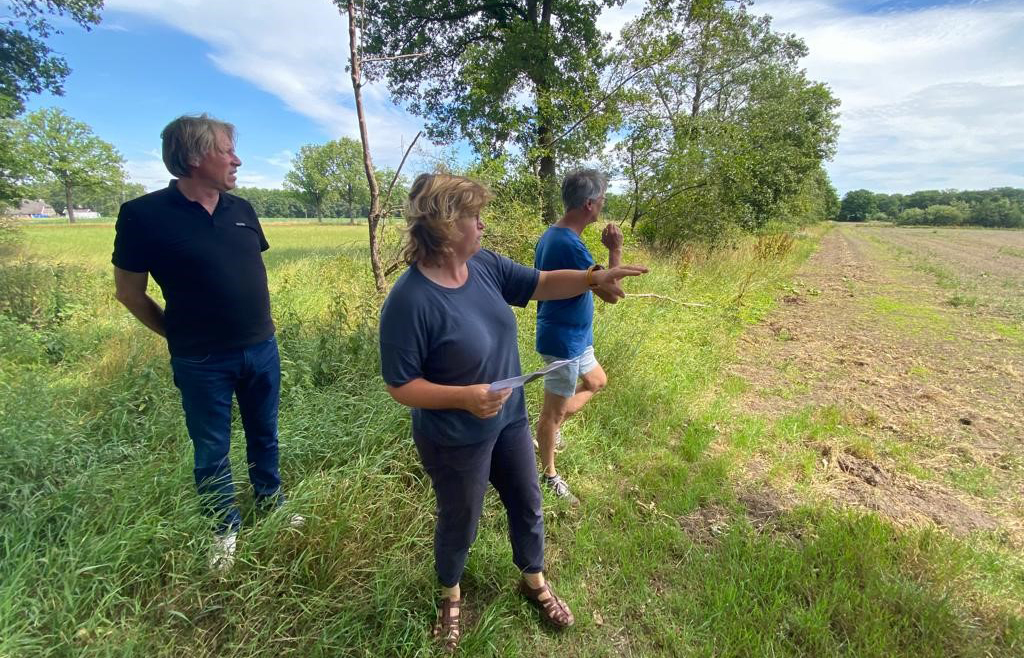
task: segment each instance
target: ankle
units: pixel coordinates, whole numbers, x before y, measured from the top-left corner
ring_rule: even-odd
[[[543,572],[531,573],[524,573],[522,574],[525,582],[533,589],[538,589],[543,588],[545,584],[545,580]]]

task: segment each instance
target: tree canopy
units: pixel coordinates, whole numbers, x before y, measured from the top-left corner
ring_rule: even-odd
[[[350,218],[356,210],[361,211],[370,196],[363,166],[361,146],[358,141],[350,138],[342,138],[322,144],[306,144],[292,160],[292,170],[285,175],[285,187],[297,194],[302,201],[310,205],[318,218],[322,220],[326,205],[339,201],[345,201]]]
[[[510,144],[518,147],[545,181],[545,216],[553,220],[557,204],[555,181],[557,159],[597,155],[615,118],[612,111],[590,112],[601,94],[602,76],[610,60],[603,49],[609,38],[598,30],[595,22],[602,8],[622,3],[616,0],[505,0],[497,3],[490,0],[385,0],[368,4],[362,33],[365,71],[369,78],[384,77],[395,100],[427,120],[427,135],[436,142],[448,143],[465,138],[483,158],[501,155]]]
[[[6,0],[7,14],[0,19],[0,49],[4,54],[0,61],[0,115],[10,117],[20,113],[29,94],[48,91],[56,95],[63,95],[63,81],[71,71],[66,60],[54,52],[46,42],[49,37],[60,32],[54,25],[53,17],[66,17],[86,29],[100,22],[99,12],[103,4],[102,0]]]
[[[772,31],[770,17],[750,15],[744,4],[715,0],[651,0],[642,15],[624,29],[620,56],[635,73],[622,103],[624,137],[615,145],[616,158],[629,181],[633,225],[643,222],[640,230],[651,239],[667,244],[695,237],[714,239],[727,233],[730,226],[752,230],[782,216],[796,196],[814,193],[826,195],[812,206],[826,208],[834,194],[821,169],[822,161],[833,156],[837,134],[837,101],[824,85],[808,80],[798,65],[807,48],[797,37]]]
[[[40,182],[53,181],[63,187],[69,222],[74,222],[74,191],[85,188],[101,189],[124,184],[123,159],[112,145],[96,136],[88,125],[72,118],[58,108],[46,108],[28,114],[21,123],[19,138],[23,145],[25,154],[34,169],[33,179]]]

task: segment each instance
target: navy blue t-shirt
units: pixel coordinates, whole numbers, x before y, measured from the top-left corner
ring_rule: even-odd
[[[521,369],[518,349],[516,318],[509,305],[524,307],[534,294],[540,273],[487,250],[481,250],[468,260],[468,280],[459,288],[448,288],[431,281],[414,265],[408,268],[389,293],[381,312],[380,339],[382,377],[389,386],[398,387],[419,378],[441,385],[470,385],[488,383],[520,375]],[[482,419],[465,410],[454,409],[440,410],[412,409],[413,433],[443,445],[467,445],[494,438],[508,424],[527,420],[523,388],[517,388],[494,418]]]
[[[564,358],[575,358],[594,342],[592,329],[594,305],[592,293],[588,291],[580,295],[567,299],[538,302],[536,336],[536,349],[541,354]],[[575,231],[566,227],[550,226],[540,238],[535,251],[535,266],[537,270],[547,271],[567,269],[585,270],[596,263],[589,251]]]

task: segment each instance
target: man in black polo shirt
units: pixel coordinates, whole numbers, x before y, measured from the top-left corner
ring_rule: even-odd
[[[234,150],[234,126],[205,116],[183,116],[171,122],[162,132],[163,160],[176,179],[166,188],[124,203],[117,219],[113,257],[116,297],[144,325],[167,339],[175,385],[180,389],[188,431],[194,447],[195,483],[209,513],[217,519],[217,535],[210,566],[224,570],[232,564],[240,516],[236,506],[228,456],[233,395],[237,398],[246,439],[249,476],[258,504],[273,506],[281,503],[277,427],[280,380],[280,363],[271,314],[266,272],[260,252],[270,248],[251,204],[226,192],[236,186],[236,169],[242,165]],[[146,292],[150,273],[162,291],[167,306],[163,310]],[[291,522],[301,524],[301,517],[293,516]]]

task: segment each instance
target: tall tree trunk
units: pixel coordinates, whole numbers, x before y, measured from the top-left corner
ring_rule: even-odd
[[[537,93],[538,127],[537,134],[538,144],[541,154],[539,172],[542,189],[543,219],[549,225],[557,220],[559,215],[558,205],[559,197],[556,176],[556,166],[553,128],[548,114],[550,106],[550,85],[545,72],[547,61],[541,65],[543,71],[534,79]],[[551,56],[546,38],[550,29],[553,0],[543,0],[538,31],[545,36],[544,44],[545,50],[543,54],[546,61]]]
[[[354,225],[355,221],[354,222],[353,201],[353,193],[352,184],[348,182],[347,187],[347,200],[349,221],[349,225]]]
[[[65,182],[64,187],[65,187],[66,209],[69,224],[75,223],[75,219],[74,214],[72,200],[72,188],[70,183]]]
[[[363,159],[370,195],[370,203],[368,215],[368,225],[371,266],[377,290],[382,293],[386,290],[386,283],[380,259],[380,251],[378,239],[378,227],[380,220],[380,192],[371,157],[366,123],[361,94],[361,64],[357,43],[355,8],[354,2],[350,0],[347,7],[349,23],[350,57],[350,69],[363,153]]]

